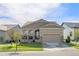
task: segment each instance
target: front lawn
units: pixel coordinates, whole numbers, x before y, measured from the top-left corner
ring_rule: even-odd
[[[18,51],[43,51],[42,44],[40,43],[20,43],[22,44],[18,45]],[[10,45],[12,44],[0,44],[0,52],[10,52],[11,51],[12,52],[16,50],[16,45],[14,44]]]
[[[71,48],[72,47],[79,49],[79,42],[72,42],[68,44]]]

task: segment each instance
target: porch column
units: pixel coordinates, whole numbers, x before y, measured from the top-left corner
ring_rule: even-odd
[[[27,42],[29,39],[29,30],[27,33]]]
[[[32,32],[34,32],[33,35],[33,40],[35,40],[35,30]]]

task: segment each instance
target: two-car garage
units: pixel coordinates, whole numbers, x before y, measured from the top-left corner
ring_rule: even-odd
[[[63,40],[62,35],[63,37],[63,33],[62,29],[58,28],[54,29],[56,28],[52,29],[54,28],[51,29],[51,28],[46,29],[48,28],[44,29],[46,28],[42,29],[41,34],[42,32],[42,41],[44,45],[46,45],[44,44],[54,47],[52,46],[56,46],[60,44],[60,42],[61,44]]]

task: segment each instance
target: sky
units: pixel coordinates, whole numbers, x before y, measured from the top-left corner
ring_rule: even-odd
[[[55,21],[60,24],[63,22],[79,22],[79,3],[16,3],[18,4],[14,3],[16,4],[4,3],[0,3],[0,24],[18,24],[22,26],[22,25],[28,21],[36,21],[34,20],[44,19],[50,21]]]

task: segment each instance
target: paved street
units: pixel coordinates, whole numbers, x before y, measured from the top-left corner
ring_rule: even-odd
[[[78,50],[74,48],[68,48],[70,47],[66,48],[51,48],[47,50],[43,51],[39,51],[38,53],[38,51],[34,51],[22,52],[16,52],[18,53],[10,52],[0,52],[0,56],[79,56],[79,50]]]

